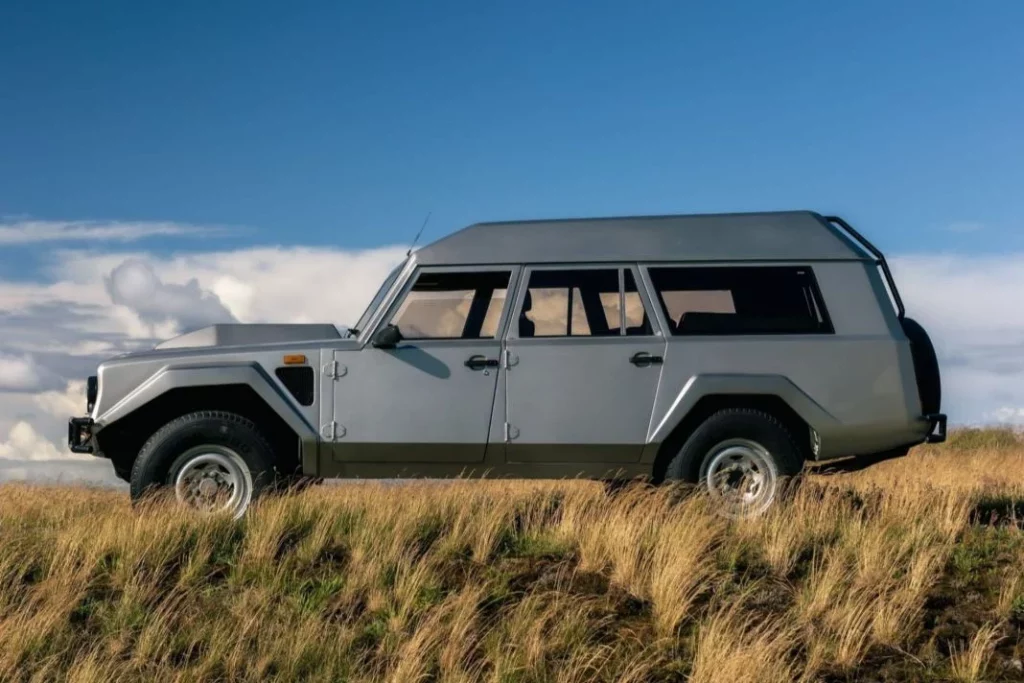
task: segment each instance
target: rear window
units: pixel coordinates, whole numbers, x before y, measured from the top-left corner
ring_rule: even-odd
[[[833,332],[810,267],[765,266],[761,267],[653,267],[649,269],[651,280],[673,335],[817,334]]]

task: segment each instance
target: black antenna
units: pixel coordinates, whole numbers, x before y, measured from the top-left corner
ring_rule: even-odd
[[[407,257],[410,256],[415,245],[418,241],[422,234],[426,226],[429,221],[432,212],[428,212],[428,213],[424,221],[419,230],[415,236],[413,241],[407,253]]]

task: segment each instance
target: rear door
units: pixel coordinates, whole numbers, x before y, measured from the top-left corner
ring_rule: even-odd
[[[638,461],[646,440],[665,353],[665,340],[654,326],[650,302],[638,286],[638,272],[633,266],[609,266],[585,267],[534,267],[526,269],[506,338],[506,443],[506,460],[511,463],[534,462],[580,462],[609,463]]]

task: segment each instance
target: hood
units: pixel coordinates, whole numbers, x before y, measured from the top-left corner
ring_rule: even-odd
[[[334,325],[326,324],[218,324],[184,334],[156,345],[156,350],[187,348],[252,345],[339,339],[343,336]]]

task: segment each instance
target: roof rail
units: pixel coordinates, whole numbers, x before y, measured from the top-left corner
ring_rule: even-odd
[[[882,252],[844,220],[838,216],[824,216],[825,220],[842,228],[876,259],[876,263],[881,269],[896,308],[898,319],[902,321],[905,317],[905,308],[886,260]]]

